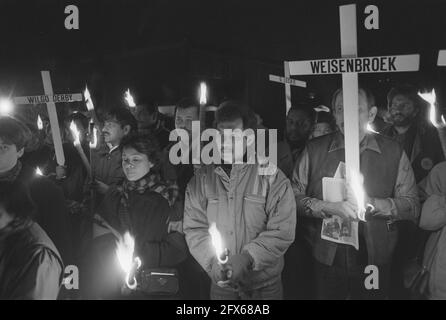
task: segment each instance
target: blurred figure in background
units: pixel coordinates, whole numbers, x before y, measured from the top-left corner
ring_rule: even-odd
[[[25,186],[17,181],[0,181],[0,300],[20,299],[41,300],[55,300],[58,296],[63,274],[63,263],[58,251],[52,241],[45,232],[32,218],[35,207]]]

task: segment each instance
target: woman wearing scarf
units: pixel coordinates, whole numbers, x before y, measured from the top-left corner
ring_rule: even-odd
[[[126,178],[122,184],[108,190],[99,209],[99,213],[115,234],[124,235],[127,231],[135,238],[135,249],[134,256],[141,258],[141,266],[139,270],[151,268],[174,268],[186,259],[188,249],[182,233],[170,229],[170,223],[178,213],[175,209],[174,202],[175,192],[161,182],[158,175],[154,170],[158,163],[159,148],[154,137],[150,136],[133,136],[122,142],[122,164]],[[87,278],[86,285],[91,284],[94,295],[87,298],[115,298],[120,297],[120,293],[116,290],[122,287],[122,279],[116,257],[116,248],[117,238],[109,233],[94,239],[95,245],[90,257],[99,263],[94,267],[101,276],[101,284],[94,283],[99,279],[95,276],[91,282]],[[94,271],[90,276],[97,275]]]

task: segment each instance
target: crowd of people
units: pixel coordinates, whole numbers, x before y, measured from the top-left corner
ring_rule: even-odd
[[[409,269],[419,262],[429,268],[428,294],[422,298],[446,299],[446,232],[446,164],[441,144],[446,138],[425,117],[426,108],[413,85],[398,85],[387,94],[386,118],[379,112],[373,93],[366,88],[359,88],[360,167],[364,179],[365,201],[373,207],[366,221],[358,222],[359,248],[321,238],[323,220],[336,216],[345,221],[358,221],[357,204],[348,198],[337,202],[325,201],[322,179],[337,175],[345,162],[344,109],[342,90],[334,92],[330,107],[310,101],[294,105],[287,113],[284,138],[277,142],[277,169],[267,175],[259,173],[262,162],[199,164],[192,162],[192,152],[188,152],[189,163],[172,164],[168,156],[175,142],[168,139],[172,129],[183,129],[192,137],[193,121],[201,121],[202,130],[211,127],[222,133],[227,129],[240,130],[264,128],[260,116],[242,102],[233,100],[223,101],[216,110],[208,111],[194,99],[184,97],[176,105],[173,120],[162,114],[152,103],[143,103],[135,107],[121,106],[94,111],[80,110],[59,116],[66,162],[63,167],[57,164],[49,120],[43,117],[43,130],[38,130],[19,114],[0,115],[0,299],[356,299],[414,299]],[[134,256],[139,258],[125,274],[117,258],[117,244],[125,239],[125,233],[134,238]],[[379,287],[371,289],[364,285],[369,264],[379,269]],[[210,231],[212,225],[216,226],[224,242],[224,258],[217,255]],[[65,266],[76,266],[79,271],[79,287],[74,290],[63,284],[73,280],[65,274]],[[80,132],[81,149],[90,162],[88,167],[73,143],[72,122]],[[94,127],[99,131],[97,147],[90,148]],[[130,273],[138,285],[132,289]]]

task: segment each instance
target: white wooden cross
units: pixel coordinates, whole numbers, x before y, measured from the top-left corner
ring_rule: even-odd
[[[67,102],[82,101],[83,97],[81,93],[71,94],[55,94],[54,95],[49,71],[41,71],[42,78],[45,94],[43,95],[16,97],[13,100],[15,104],[46,104],[51,127],[52,136],[55,149],[56,159],[59,166],[65,166],[65,158],[63,150],[61,136],[55,103]]]
[[[288,114],[288,112],[292,105],[291,102],[291,85],[293,86],[306,87],[306,82],[290,78],[290,72],[289,63],[288,61],[284,61],[284,77],[282,77],[275,75],[269,75],[269,80],[271,81],[285,84],[285,88],[286,108],[286,114]]]
[[[438,59],[437,64],[439,66],[446,66],[446,50],[440,50],[438,55]]]
[[[346,173],[346,177],[349,181],[353,172],[360,173],[359,127],[358,88],[358,73],[392,72],[415,71],[419,70],[419,54],[410,55],[371,57],[357,58],[356,4],[349,5],[344,5],[339,7],[340,21],[341,53],[342,58],[338,59],[330,59],[299,61],[292,61],[289,63],[290,67],[290,75],[309,75],[342,74],[344,117],[345,153]]]

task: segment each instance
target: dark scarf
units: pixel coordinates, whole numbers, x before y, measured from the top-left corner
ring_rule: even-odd
[[[16,180],[21,171],[22,167],[22,165],[20,161],[18,161],[16,165],[10,170],[4,174],[0,176],[0,181],[3,182],[12,182]]]
[[[124,231],[130,231],[132,234],[132,226],[129,211],[129,196],[130,192],[135,192],[139,194],[144,194],[147,189],[152,190],[158,189],[158,186],[162,185],[159,175],[154,173],[148,173],[147,175],[140,179],[136,181],[130,181],[126,179],[123,184],[117,187],[117,189],[121,196],[120,200],[120,204],[118,213],[119,219]]]

